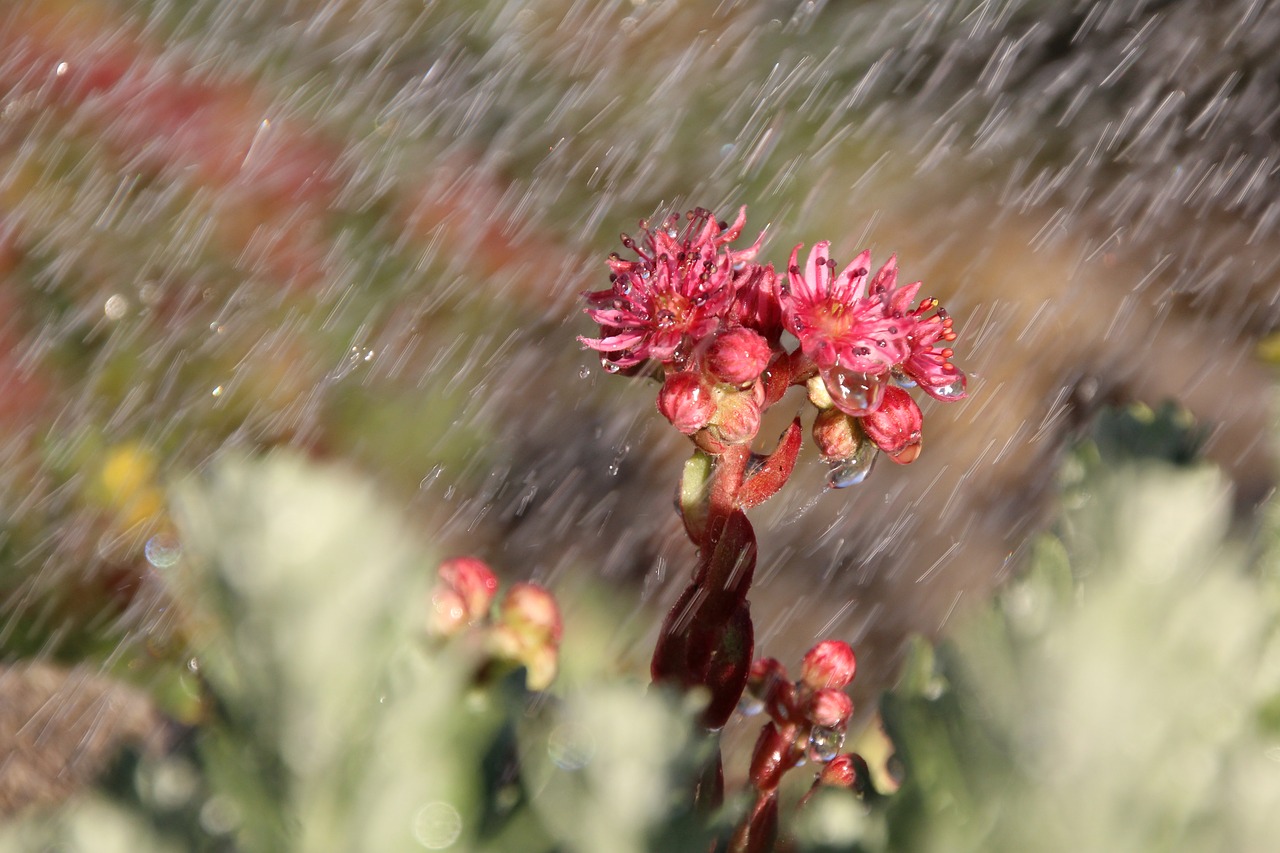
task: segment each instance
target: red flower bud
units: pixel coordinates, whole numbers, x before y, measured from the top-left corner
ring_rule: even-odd
[[[842,689],[852,681],[856,672],[856,658],[852,649],[846,642],[835,640],[825,640],[812,647],[803,659],[801,681],[812,690],[819,690],[829,688]]]
[[[857,780],[857,770],[854,763],[852,754],[843,753],[824,765],[818,779],[819,784],[842,788],[853,788]]]
[[[445,586],[459,595],[465,606],[465,617],[468,622],[483,618],[487,614],[498,587],[497,577],[487,564],[480,560],[472,557],[458,557],[443,561],[437,574]]]
[[[861,417],[861,426],[866,435],[883,451],[899,464],[907,464],[919,456],[921,442],[922,414],[918,406],[907,392],[895,386],[884,388],[884,398],[879,408]]]
[[[784,667],[774,658],[761,658],[752,663],[746,691],[763,703],[765,712],[775,720],[782,722],[792,721],[792,706],[794,698],[794,685],[788,678]]]
[[[718,380],[737,386],[754,381],[760,376],[768,365],[772,352],[767,340],[758,333],[748,328],[736,327],[719,334],[708,348],[704,362],[707,371]]]
[[[682,372],[669,375],[658,395],[657,406],[659,411],[682,433],[691,435],[706,426],[716,412],[716,402],[711,388],[696,374],[689,372]]]
[[[828,728],[841,728],[846,725],[853,712],[853,701],[844,693],[836,689],[822,689],[814,693],[810,699],[807,711],[807,716],[811,724]]]

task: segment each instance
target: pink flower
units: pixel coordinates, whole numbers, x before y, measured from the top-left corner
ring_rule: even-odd
[[[743,266],[755,256],[760,242],[742,250],[732,251],[726,246],[740,235],[745,219],[745,206],[732,225],[717,222],[706,209],[695,209],[687,214],[688,224],[682,236],[677,234],[678,217],[669,217],[660,229],[652,229],[642,222],[644,238],[641,244],[624,234],[622,244],[637,254],[637,260],[625,260],[615,254],[610,257],[612,288],[585,294],[588,305],[585,312],[603,328],[601,338],[578,338],[587,347],[602,352],[602,361],[614,370],[635,366],[651,358],[667,365],[683,363],[695,345],[717,331],[733,303]]]
[[[949,343],[957,339],[952,320],[935,298],[923,299],[915,309],[908,309],[922,285],[919,281],[898,288],[894,287],[896,279],[896,255],[885,266],[894,268],[884,281],[872,285],[872,295],[882,294],[888,304],[888,312],[893,318],[907,320],[910,329],[907,338],[910,353],[897,370],[901,377],[915,383],[930,396],[943,401],[950,401],[965,398],[967,381],[963,372],[949,361],[954,352],[948,347],[934,348],[939,341]]]
[[[734,304],[729,308],[728,318],[730,322],[757,331],[772,345],[778,345],[783,329],[782,313],[778,300],[777,276],[772,264],[764,265],[746,263],[735,275],[736,294]]]
[[[821,241],[812,248],[803,274],[797,264],[800,244],[793,250],[788,271],[788,284],[779,296],[785,327],[800,340],[804,353],[822,370],[835,368],[877,376],[885,375],[909,356],[908,324],[889,315],[885,298],[879,295],[869,297],[866,291],[871,253],[864,251],[838,275],[834,271],[836,264],[829,256],[829,242]],[[891,259],[872,279],[872,288],[880,287],[885,279],[892,279],[896,273]]]

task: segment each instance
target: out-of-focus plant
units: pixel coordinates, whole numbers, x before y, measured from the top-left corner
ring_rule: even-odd
[[[463,850],[700,850],[706,843],[672,790],[687,789],[702,755],[693,737],[693,707],[662,691],[647,692],[639,682],[577,678],[579,686],[556,694],[540,692],[555,673],[562,618],[550,593],[530,583],[513,584],[503,595],[489,567],[469,557],[444,561],[434,590],[428,584],[434,560],[366,480],[282,453],[263,460],[222,463],[206,479],[180,487],[176,516],[183,552],[164,572],[172,620],[191,651],[190,685],[202,708],[186,736],[167,752],[128,755],[98,793],[83,796],[52,816],[36,814],[0,830],[0,849],[316,851],[448,849]]]
[[[687,795],[712,757],[699,731],[703,705],[598,670],[567,672],[542,693],[527,689],[539,670],[530,648],[555,648],[558,621],[544,594],[502,590],[487,566],[469,558],[445,561],[431,587],[432,557],[358,477],[281,454],[262,461],[222,463],[203,481],[184,485],[174,518],[184,549],[163,577],[194,654],[188,685],[203,709],[168,749],[127,755],[99,786],[54,812],[31,814],[0,827],[0,850],[257,850],[703,851],[731,843],[734,822],[773,809],[766,760],[748,777],[756,795],[730,797],[722,814],[698,813]],[[1250,541],[1232,531],[1231,490],[1216,470],[1189,462],[1197,435],[1176,409],[1104,415],[1098,434],[1064,465],[1061,521],[1033,545],[1027,570],[990,605],[971,612],[939,647],[917,642],[899,687],[884,698],[881,718],[894,750],[885,767],[867,767],[849,752],[814,765],[814,782],[791,824],[791,840],[751,848],[809,851],[1270,850],[1277,834],[1280,751],[1280,516],[1270,505],[1261,537]],[[832,692],[852,677],[854,662],[841,643],[815,645],[792,682],[776,660],[755,662],[744,708],[769,714],[762,754],[787,755],[807,715],[848,710]],[[569,618],[563,648],[599,645],[608,626],[578,637]]]
[[[1069,459],[1063,472],[1062,515],[1056,532],[1036,540],[1026,574],[1007,586],[992,605],[970,615],[938,649],[917,643],[900,685],[883,702],[883,721],[897,751],[892,763],[903,784],[881,812],[854,812],[843,826],[809,824],[814,849],[953,851],[1198,850],[1273,850],[1280,823],[1273,804],[1280,801],[1280,531],[1273,501],[1260,542],[1251,544],[1231,534],[1231,490],[1218,470],[1190,463],[1199,434],[1172,405],[1156,411],[1139,406],[1104,414],[1094,437]]]

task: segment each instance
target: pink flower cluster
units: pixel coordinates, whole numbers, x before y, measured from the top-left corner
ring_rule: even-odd
[[[445,560],[438,569],[438,581],[430,596],[430,634],[443,638],[471,635],[479,644],[484,658],[526,668],[526,685],[532,690],[545,690],[557,673],[562,626],[560,611],[551,592],[531,582],[511,585],[495,612],[494,604],[499,586],[497,576],[484,561],[464,556]]]
[[[674,214],[655,229],[642,221],[640,241],[624,234],[621,241],[637,258],[609,257],[611,287],[586,294],[586,313],[602,328],[600,337],[578,339],[587,347],[599,351],[606,371],[633,372],[654,364],[664,382],[657,401],[660,412],[708,453],[721,454],[728,446],[751,443],[759,428],[761,411],[776,402],[790,385],[804,384],[819,413],[812,433],[824,458],[841,464],[872,459],[876,448],[904,465],[919,456],[923,414],[904,388],[917,387],[936,400],[951,401],[965,397],[966,376],[950,361],[955,334],[950,316],[931,298],[915,303],[921,282],[898,286],[896,255],[872,274],[869,252],[862,252],[839,273],[825,240],[813,246],[802,269],[799,262],[802,243],[793,250],[785,277],[755,261],[763,236],[740,251],[729,247],[744,231],[745,206],[732,224],[718,221],[704,208],[688,212],[684,226]],[[789,352],[783,333],[789,333],[799,346]]]

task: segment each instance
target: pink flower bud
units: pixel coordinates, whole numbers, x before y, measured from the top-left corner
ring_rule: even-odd
[[[823,766],[818,780],[819,784],[842,788],[853,788],[857,781],[857,772],[852,754],[845,753],[838,756]]]
[[[431,609],[429,621],[429,630],[434,634],[441,636],[453,636],[469,623],[466,603],[462,596],[454,590],[446,587],[440,587],[431,596]]]
[[[440,579],[447,588],[458,594],[465,605],[465,617],[468,622],[482,618],[487,614],[498,587],[498,581],[493,571],[481,560],[471,557],[458,557],[443,561],[438,572]]]
[[[719,334],[711,344],[706,353],[704,363],[708,372],[718,380],[737,386],[754,381],[760,376],[768,365],[772,353],[769,344],[763,336],[748,328],[736,327]]]
[[[921,442],[922,414],[918,406],[907,392],[895,386],[884,388],[884,398],[879,408],[861,417],[861,427],[868,437],[883,451],[899,464],[908,464],[919,456]]]
[[[853,701],[844,693],[836,689],[820,689],[811,696],[808,707],[807,716],[812,725],[830,728],[840,728],[846,725],[853,712]]]
[[[711,388],[696,373],[682,372],[669,375],[658,395],[657,406],[659,411],[682,433],[691,435],[706,426],[716,412],[716,402]]]
[[[543,587],[530,583],[517,583],[509,589],[502,603],[500,616],[502,623],[517,633],[531,645],[558,645],[562,631],[562,623],[560,613],[553,596]]]
[[[864,436],[855,419],[834,408],[819,411],[813,425],[812,434],[822,457],[829,461],[841,461],[854,458],[864,440]]]
[[[846,642],[835,640],[824,640],[813,647],[807,652],[803,660],[801,682],[814,691],[828,688],[841,689],[850,684],[856,674],[856,659],[852,649]]]

